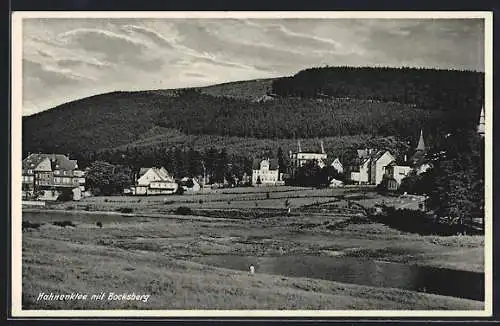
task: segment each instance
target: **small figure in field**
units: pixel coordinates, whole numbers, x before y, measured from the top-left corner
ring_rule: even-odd
[[[102,223],[101,222],[97,222],[96,225],[101,228],[102,228]]]
[[[250,265],[250,274],[254,274],[255,272],[255,267],[252,265]]]

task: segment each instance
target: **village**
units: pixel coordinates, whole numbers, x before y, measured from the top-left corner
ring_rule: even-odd
[[[293,177],[299,167],[303,167],[307,164],[313,164],[323,168],[328,165],[334,170],[336,175],[343,176],[344,181],[329,177],[328,187],[342,187],[346,185],[365,185],[378,186],[384,181],[384,187],[391,192],[397,190],[403,179],[413,171],[418,175],[426,171],[431,167],[431,161],[425,159],[426,148],[422,131],[417,146],[412,156],[404,155],[403,159],[394,156],[390,151],[370,148],[357,150],[357,157],[353,165],[344,167],[338,157],[330,158],[325,151],[321,141],[321,152],[312,152],[303,151],[299,140],[297,151],[289,153],[290,165],[286,171],[280,171],[277,159],[254,159],[251,177],[244,175],[240,184],[245,185],[250,184],[255,187],[286,186],[286,178]],[[51,154],[38,153],[30,155],[23,160],[22,179],[22,197],[26,202],[31,201],[47,202],[70,199],[76,201],[92,195],[91,191],[85,187],[85,176],[89,169],[79,169],[78,162],[62,154]],[[211,189],[227,187],[227,184],[209,184],[207,176],[185,176],[176,180],[164,167],[142,167],[137,175],[133,185],[122,190],[124,195],[143,196],[166,195],[179,193],[179,187],[188,194]]]

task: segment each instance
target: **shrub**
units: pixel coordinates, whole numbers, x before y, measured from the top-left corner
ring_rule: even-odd
[[[23,221],[22,224],[22,228],[23,230],[32,229],[39,229],[39,227],[43,224],[37,223],[32,223],[28,221]]]
[[[72,221],[66,220],[64,221],[56,221],[52,223],[53,225],[63,227],[69,226],[73,227],[77,227],[76,226]]]
[[[199,201],[200,206],[202,203],[203,205],[203,200],[201,198]]]
[[[96,223],[97,226],[101,228],[102,228],[102,224],[100,221]]]
[[[61,194],[57,197],[57,201],[64,201],[62,202],[68,201],[72,201],[73,199],[73,194],[72,190],[71,190],[66,189],[61,192]]]
[[[66,210],[74,210],[74,206],[68,206],[67,208],[66,206]]]
[[[183,215],[190,215],[192,214],[192,210],[188,207],[183,206],[179,206],[175,211],[176,214]]]
[[[132,213],[133,211],[133,209],[128,207],[124,207],[120,208],[117,208],[116,211],[123,213]]]
[[[91,209],[90,205],[86,205],[84,208],[85,211],[90,211]]]
[[[107,204],[108,200],[109,199],[104,199],[104,203],[105,201]]]

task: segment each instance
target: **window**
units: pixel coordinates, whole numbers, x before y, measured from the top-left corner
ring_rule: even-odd
[[[29,169],[28,168],[28,172],[27,170],[28,174],[32,174],[33,172],[33,170]]]
[[[54,173],[55,175],[59,175],[60,173],[60,171],[59,170],[55,170]]]

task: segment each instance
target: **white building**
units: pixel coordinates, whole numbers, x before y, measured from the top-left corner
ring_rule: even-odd
[[[340,187],[344,186],[344,183],[341,181],[336,179],[332,179],[331,181],[330,179],[329,187],[332,188]]]
[[[351,167],[350,175],[349,176],[351,181],[360,184],[368,184],[377,185],[381,183],[384,176],[386,167],[391,163],[395,161],[395,157],[388,151],[384,150],[379,150],[368,149],[364,150],[358,150],[358,157],[354,166]]]
[[[386,167],[386,173],[387,177],[392,178],[398,183],[398,186],[401,185],[401,181],[410,174],[413,169],[409,166],[403,165],[398,165],[394,162],[393,162]]]
[[[380,151],[371,157],[370,183],[376,185],[380,184],[382,182],[386,167],[391,163],[395,161],[395,157],[388,151]]]
[[[329,165],[332,167],[338,172],[336,173],[342,174],[344,171],[343,165],[342,164],[339,159],[340,158],[335,158],[333,162]]]
[[[370,166],[370,162],[371,162],[369,158],[364,158],[359,161],[357,165],[353,166],[352,170],[350,174],[350,180],[358,184],[367,184],[369,181]]]
[[[195,192],[197,192],[201,190],[201,186],[197,179],[195,178],[191,178],[185,177],[180,180],[180,183],[184,191]]]
[[[283,177],[283,173],[280,173],[277,159],[267,159],[261,160],[257,159],[253,161],[252,172],[252,185],[256,186],[263,185],[284,185]]]
[[[301,147],[300,140],[298,143],[298,151],[294,153],[290,152],[290,160],[292,171],[304,165],[309,162],[313,161],[317,163],[319,167],[323,168],[326,165],[327,155],[324,149],[323,142],[321,142],[321,153],[313,152],[303,152]]]
[[[171,194],[175,193],[178,189],[178,185],[173,178],[163,167],[159,168],[153,167],[151,168],[141,168],[134,186],[132,188],[132,195],[154,195]]]

